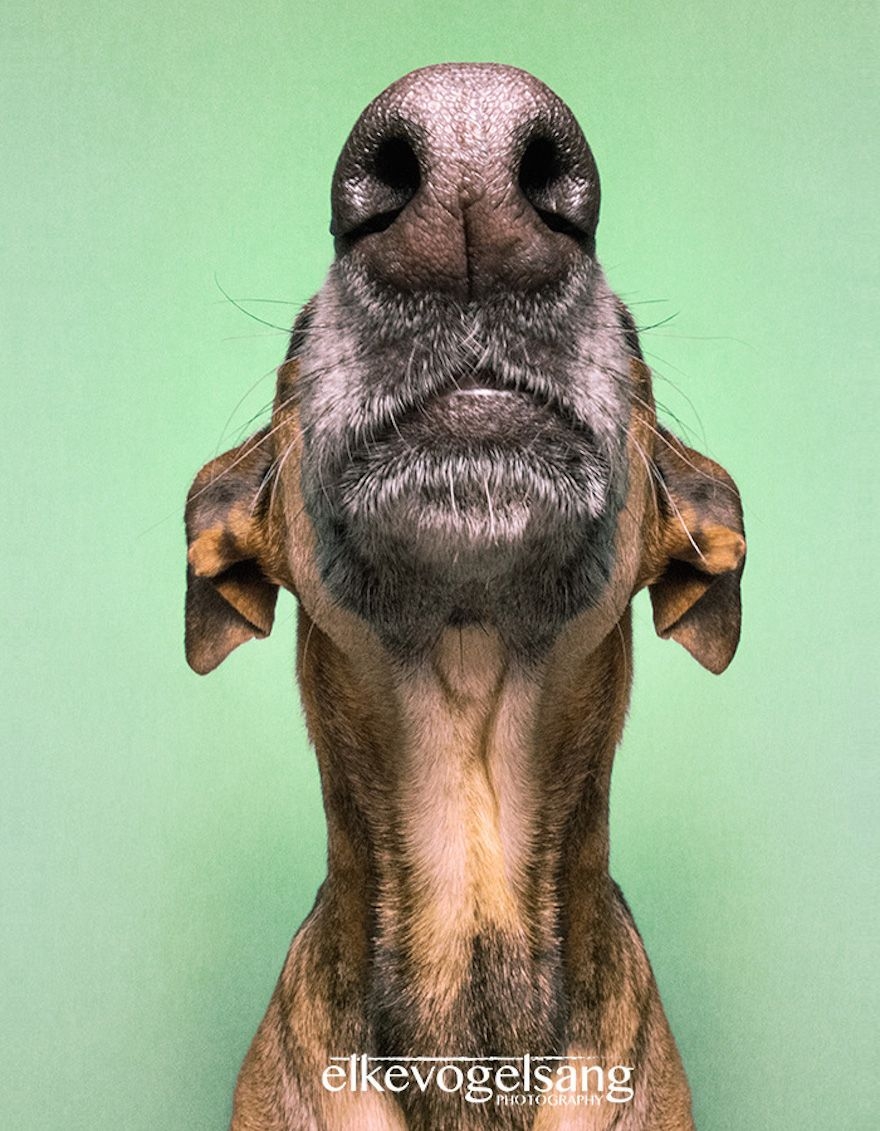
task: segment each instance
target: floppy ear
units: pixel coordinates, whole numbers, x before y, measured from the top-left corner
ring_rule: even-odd
[[[662,638],[672,638],[684,646],[704,667],[716,674],[727,668],[739,643],[741,615],[740,582],[746,551],[740,497],[734,481],[720,465],[688,447],[661,427],[654,456],[657,471],[662,545],[661,570],[649,584],[656,631]]]
[[[272,459],[266,441],[268,429],[263,430],[238,447],[204,465],[188,493],[185,516],[188,550],[185,643],[187,662],[201,675],[214,669],[233,649],[250,638],[267,636],[272,626],[278,589],[263,573],[267,494],[264,487]]]

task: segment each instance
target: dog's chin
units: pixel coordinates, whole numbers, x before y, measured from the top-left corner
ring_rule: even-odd
[[[394,562],[398,573],[409,563],[421,573],[434,574],[445,584],[491,583],[492,579],[540,555],[551,562],[569,557],[584,530],[601,512],[607,491],[608,470],[588,433],[574,429],[550,409],[519,393],[482,390],[456,390],[423,407],[357,455],[346,468],[338,487],[341,518],[359,552],[376,567]]]
[[[473,499],[436,497],[443,477],[442,467],[437,467],[438,478],[430,487],[420,478],[404,475],[393,479],[383,476],[381,483],[364,482],[364,495],[372,495],[375,501],[367,504],[374,517],[370,523],[364,523],[364,511],[360,506],[350,515],[348,525],[354,541],[366,561],[379,568],[393,561],[398,576],[410,569],[424,576],[443,580],[444,588],[480,581],[487,583],[536,551],[543,540],[561,533],[564,523],[555,519],[548,507],[539,509],[527,502],[512,498],[504,502]],[[459,483],[470,478],[475,492],[480,490],[480,464],[463,467],[458,459],[448,469],[459,477]],[[510,468],[510,483],[521,480],[521,470]],[[501,478],[505,469],[495,469],[494,478]]]
[[[366,443],[348,445],[344,458],[319,474],[316,468],[307,472],[307,501],[318,535],[318,559],[323,579],[333,597],[368,621],[390,649],[402,657],[420,655],[447,625],[477,622],[495,627],[518,654],[537,654],[551,642],[563,622],[600,599],[613,563],[613,533],[622,495],[609,458],[588,428],[524,393],[494,390],[455,390],[419,406]]]

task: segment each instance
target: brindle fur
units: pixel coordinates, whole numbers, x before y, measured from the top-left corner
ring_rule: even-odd
[[[416,260],[411,290],[441,294],[461,322],[473,319],[506,287],[529,294],[529,265],[541,275],[534,288],[539,297],[552,287],[550,261],[561,255],[563,272],[582,271],[594,315],[584,340],[603,339],[604,356],[616,357],[613,413],[604,422],[595,413],[574,472],[607,480],[603,508],[586,517],[593,538],[567,560],[566,601],[550,601],[545,615],[525,590],[536,583],[533,561],[517,586],[524,542],[505,533],[477,549],[494,572],[494,595],[475,586],[452,550],[436,574],[430,557],[386,568],[396,572],[395,591],[376,576],[390,513],[381,497],[376,514],[376,552],[367,566],[331,508],[337,481],[323,483],[324,501],[317,501],[315,464],[338,460],[342,477],[357,461],[315,438],[327,419],[315,412],[315,355],[326,361],[360,292],[344,289],[351,249],[342,239],[331,299],[312,302],[298,325],[281,371],[271,426],[203,468],[189,492],[187,655],[197,671],[209,671],[236,645],[270,630],[278,585],[295,593],[299,601],[298,674],[309,730],[319,763],[328,826],[328,875],[296,939],[236,1086],[232,1131],[469,1131],[483,1126],[513,1131],[560,1131],[562,1128],[685,1131],[693,1127],[689,1091],[633,916],[609,874],[608,801],[612,759],[621,736],[631,685],[630,598],[645,585],[650,588],[658,631],[680,641],[711,671],[728,664],[739,638],[739,578],[744,560],[742,519],[736,487],[718,464],[684,446],[659,425],[631,318],[605,288],[592,254],[597,199],[582,206],[580,252],[555,242],[543,257],[527,250],[543,238],[530,215],[525,259],[505,260],[491,231],[468,252],[474,262],[459,290],[449,246],[423,253],[407,232],[405,211],[388,229]],[[365,1053],[376,1056],[597,1056],[606,1063],[635,1065],[630,1104],[550,1108],[469,1105],[436,1090],[383,1095],[327,1091],[320,1085],[329,1057]],[[501,67],[433,68],[402,80],[407,112],[416,117],[421,89],[464,97],[480,83],[495,82],[549,108],[549,119],[572,129],[563,105],[529,76]],[[544,585],[553,585],[556,554],[547,506],[527,529],[546,549]],[[453,325],[435,308],[435,356],[464,349],[442,343]],[[373,268],[387,288],[389,271],[399,275],[407,263],[400,250]],[[376,129],[368,109],[339,165]],[[384,232],[370,230],[359,254],[383,255]],[[515,603],[517,622],[498,611],[497,586]],[[461,533],[436,533],[440,557]],[[592,158],[581,160],[586,184],[594,184]],[[318,323],[318,310],[336,309],[334,322]],[[483,355],[502,332],[486,329]],[[431,276],[432,254],[450,275]],[[392,305],[406,280],[392,279]],[[363,466],[376,454],[367,442]]]

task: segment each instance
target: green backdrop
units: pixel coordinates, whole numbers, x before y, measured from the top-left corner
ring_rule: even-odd
[[[610,277],[642,323],[659,399],[687,437],[732,470],[743,492],[750,543],[743,648],[720,680],[653,636],[646,597],[636,603],[636,692],[613,786],[613,867],[637,914],[692,1084],[700,1129],[875,1128],[880,1101],[876,1088],[876,758],[876,501],[876,196],[876,16],[872,4],[668,3],[336,3],[95,3],[5,4],[2,37],[3,539],[2,1008],[0,1119],[8,1129],[224,1129],[235,1074],[296,929],[322,876],[324,844],[319,790],[293,687],[294,608],[286,597],[271,641],[246,646],[205,681],[184,666],[182,498],[197,468],[264,420],[285,338],[282,327],[320,282],[331,257],[328,192],[335,157],[359,110],[387,83],[415,66],[442,60],[497,60],[532,70],[572,105],[594,147],[604,183],[598,250]]]

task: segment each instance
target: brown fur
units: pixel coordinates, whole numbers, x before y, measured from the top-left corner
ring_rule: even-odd
[[[712,670],[722,670],[732,655],[739,629],[738,583],[745,551],[737,493],[727,474],[660,428],[645,397],[630,427],[630,490],[617,530],[616,567],[601,603],[570,622],[546,657],[526,672],[512,663],[494,633],[477,628],[447,630],[423,664],[406,669],[385,652],[369,625],[336,605],[320,582],[314,556],[315,536],[296,488],[298,418],[288,399],[279,400],[271,429],[205,467],[192,487],[187,510],[190,573],[187,619],[187,651],[197,671],[211,670],[238,642],[270,631],[277,585],[293,590],[300,602],[298,673],[309,730],[319,761],[329,834],[328,873],[313,910],[291,946],[281,977],[238,1080],[232,1131],[520,1129],[611,1128],[621,1131],[685,1131],[693,1126],[687,1084],[638,932],[608,869],[608,797],[613,754],[622,733],[632,675],[629,602],[638,588],[650,587],[658,632],[678,640]],[[330,1057],[351,1055],[520,1055],[592,1056],[635,1067],[633,1101],[619,1107],[473,1107],[452,1096],[326,1092],[319,1081]],[[274,494],[265,473],[273,454],[293,444],[287,492]],[[649,389],[647,369],[633,361],[633,382]],[[296,380],[291,363],[280,375],[286,389]]]

